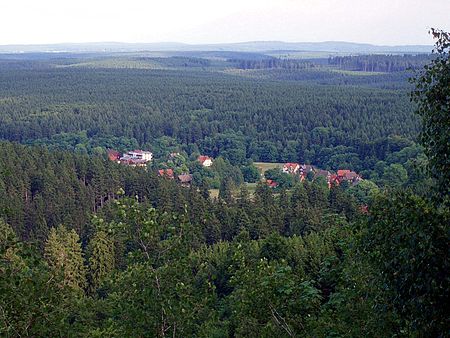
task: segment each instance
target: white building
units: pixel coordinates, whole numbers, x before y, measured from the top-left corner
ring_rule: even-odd
[[[205,167],[210,167],[212,165],[213,161],[213,159],[208,156],[203,156],[203,155],[198,157],[198,160],[201,165]]]
[[[153,157],[153,156],[152,152],[148,151],[138,150],[132,150],[134,151],[130,151],[123,155],[126,157],[133,159],[137,159],[147,161],[151,161]]]

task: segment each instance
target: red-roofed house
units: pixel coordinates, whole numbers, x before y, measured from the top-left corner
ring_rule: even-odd
[[[198,157],[198,160],[201,165],[205,167],[210,167],[212,165],[213,161],[209,156],[202,155]]]
[[[345,170],[339,169],[341,170],[337,170],[337,176],[340,177],[344,177],[346,174],[351,172],[351,170]]]
[[[173,169],[169,169],[171,168],[167,169],[162,169],[158,170],[158,176],[171,179],[174,179],[174,174]]]
[[[268,179],[267,181],[266,179],[266,184],[271,188],[276,188],[278,185],[278,183],[270,179]]]
[[[288,163],[284,164],[282,171],[285,173],[291,174],[295,174],[299,171],[300,167],[301,166],[297,163]]]
[[[120,154],[119,152],[112,149],[109,149],[108,148],[107,153],[109,160],[117,162],[117,160],[118,162],[120,158]]]
[[[339,185],[338,175],[336,174],[331,174],[330,177],[330,184],[337,185]]]
[[[349,170],[338,170],[337,172],[337,176],[334,181],[335,184],[339,185],[341,182],[346,181],[350,182],[351,183],[358,183],[362,179],[360,175],[353,171]]]

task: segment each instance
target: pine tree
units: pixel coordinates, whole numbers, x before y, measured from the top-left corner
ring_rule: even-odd
[[[230,178],[226,178],[222,180],[219,191],[219,198],[221,199],[228,204],[230,204],[233,202],[232,193],[233,187],[233,183],[231,179]]]
[[[86,285],[86,272],[82,252],[81,245],[78,234],[73,230],[69,230],[63,225],[58,226],[60,227],[50,229],[50,233],[45,245],[44,254],[55,278],[59,279],[58,284],[61,287],[68,287],[75,290],[82,290]]]
[[[89,242],[88,251],[90,255],[89,258],[89,287],[91,292],[95,292],[109,273],[115,268],[115,250],[113,241],[110,239],[105,231],[98,230]]]

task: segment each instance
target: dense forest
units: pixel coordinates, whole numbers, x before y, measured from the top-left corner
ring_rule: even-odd
[[[0,60],[0,218],[0,335],[7,337],[37,336],[99,337],[448,337],[449,247],[450,201],[449,156],[450,34],[433,29],[437,44],[427,67],[407,83],[408,72],[390,70],[393,74],[351,74],[334,69],[311,68],[229,69],[213,66],[217,62],[178,57],[161,60],[140,59],[138,63],[161,62],[172,69],[122,68],[130,59],[122,60],[119,67],[93,67],[89,58]],[[295,178],[277,168],[265,171],[265,178],[278,178],[279,186],[271,188],[256,167],[254,161],[311,163],[324,170],[355,169],[364,177],[356,183],[329,184],[324,177]],[[107,159],[106,149],[125,151],[139,147],[153,150],[154,158],[147,167],[130,167]],[[156,173],[161,167],[191,173],[194,181],[187,186]],[[214,163],[207,169],[197,162],[200,153],[214,157]],[[211,197],[210,187],[219,188],[218,198]]]
[[[1,138],[14,141],[43,144],[83,132],[92,139],[117,137],[135,142],[140,146],[153,148],[160,137],[169,137],[185,148],[196,148],[202,153],[212,156],[223,156],[234,164],[245,162],[249,158],[258,161],[276,162],[293,161],[326,164],[329,158],[323,156],[323,149],[328,149],[354,170],[365,170],[379,160],[384,160],[392,140],[399,137],[415,142],[420,125],[408,97],[410,88],[403,73],[399,77],[347,75],[326,70],[286,71],[299,79],[284,78],[283,73],[272,73],[272,70],[240,76],[221,71],[169,70],[63,67],[16,69],[0,62],[2,73],[0,80],[1,103],[0,108]]]
[[[279,69],[277,68],[285,69],[294,70],[307,68],[314,67],[314,63],[308,61],[291,59],[267,58],[268,59],[254,60],[230,59],[229,62],[234,62],[238,68],[243,69],[274,69],[272,68]]]
[[[330,58],[328,61],[330,65],[338,66],[340,69],[369,72],[395,72],[404,71],[410,69],[417,69],[421,68],[431,60],[431,56],[426,54],[422,55],[400,55],[396,56],[376,55],[352,56],[338,56]]]

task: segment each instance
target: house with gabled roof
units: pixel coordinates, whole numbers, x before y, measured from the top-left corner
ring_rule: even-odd
[[[120,157],[120,153],[117,151],[113,149],[108,149],[107,151],[108,159],[115,162],[119,161]]]
[[[190,174],[180,174],[182,175],[178,175],[177,179],[181,184],[183,186],[189,187],[192,182],[193,178],[194,177]]]
[[[170,179],[174,179],[174,173],[173,169],[169,169],[171,168],[167,169],[162,169],[158,170],[158,176]]]
[[[300,168],[300,164],[296,163],[294,163],[288,162],[283,165],[282,171],[285,173],[292,174],[296,174],[299,172]]]
[[[338,185],[344,181],[346,181],[350,183],[355,184],[362,180],[361,176],[355,172],[350,170],[344,169],[339,169],[337,172],[336,176],[334,179],[334,183]]]
[[[197,160],[202,166],[206,167],[210,167],[212,165],[213,161],[214,160],[210,157],[205,155],[200,155]]]

